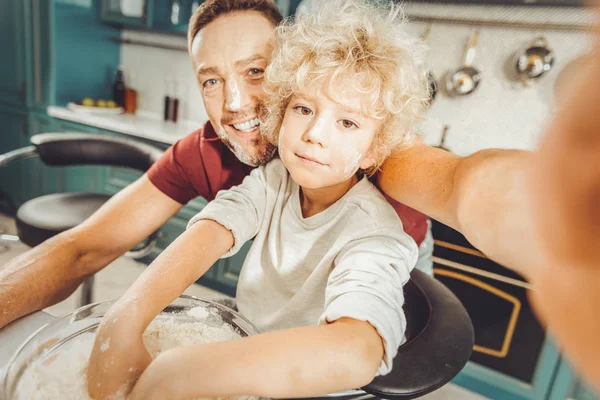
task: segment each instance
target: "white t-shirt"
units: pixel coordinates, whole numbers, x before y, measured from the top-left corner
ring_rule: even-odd
[[[274,159],[265,166],[253,170],[239,186],[218,193],[217,197],[189,222],[188,227],[200,219],[214,220],[232,232],[236,243],[224,257],[233,256],[247,240],[254,239],[240,273],[237,290],[238,310],[262,332],[327,323],[345,317],[368,322],[376,328],[385,344],[385,355],[378,372],[382,376],[390,371],[393,358],[403,340],[406,324],[402,307],[404,300],[402,287],[410,278],[410,272],[416,263],[418,251],[416,243],[403,229],[399,217],[380,192],[365,177],[352,187],[344,196],[326,210],[305,219],[301,210],[299,186],[292,179],[280,159]]]

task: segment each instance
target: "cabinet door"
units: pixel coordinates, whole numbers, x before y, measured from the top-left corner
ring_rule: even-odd
[[[551,395],[549,396],[548,400],[596,400],[600,399],[600,396],[594,393],[590,386],[581,380],[569,363],[569,362],[563,359],[563,362],[561,363],[554,381]]]
[[[537,319],[528,300],[529,284],[520,276],[490,260],[468,243],[462,235],[445,225],[434,223],[433,228],[435,244],[433,261],[435,276],[460,299],[470,316],[475,330],[475,346],[470,362],[455,379],[455,383],[494,399],[543,399],[548,395],[559,359],[558,352]]]
[[[192,0],[164,0],[155,2],[154,9],[152,29],[159,31],[164,31],[176,33],[187,34],[188,26],[188,22],[192,13]],[[199,4],[200,2],[195,2]]]
[[[102,0],[101,18],[104,22],[120,24],[128,26],[146,27],[149,28],[152,24],[153,20],[154,0]],[[166,0],[160,0],[164,2]]]
[[[212,268],[216,268],[216,279],[223,287],[222,291],[231,296],[235,296],[239,275],[247,254],[252,244],[252,241],[245,243],[238,253],[231,257],[219,260],[218,264]]]
[[[45,165],[39,158],[35,158],[28,161],[28,168],[31,174],[32,184],[30,187],[29,198],[33,198],[52,193],[64,192],[64,168],[60,167],[53,167]],[[29,121],[29,138],[37,134],[55,132],[55,120],[45,114],[29,113],[28,119]]]
[[[27,0],[26,23],[28,30],[27,36],[28,38],[28,68],[30,68],[29,74],[27,80],[28,83],[27,88],[28,105],[40,112],[45,113],[48,106],[53,102],[54,94],[54,86],[55,78],[52,74],[55,69],[53,65],[54,36],[53,23],[54,14],[53,11],[53,1],[41,0]]]
[[[12,215],[22,203],[29,199],[28,194],[29,188],[32,183],[30,175],[27,168],[28,164],[31,160],[16,160],[0,169],[0,205],[3,211]],[[12,110],[0,108],[0,153],[4,153],[21,148],[28,145],[28,124],[27,115],[24,111]]]
[[[61,167],[65,171],[64,176],[64,181],[62,185],[63,192],[92,192],[94,193],[101,192],[104,183],[103,178],[105,173],[106,167],[93,165],[89,166],[75,166]],[[56,131],[61,132],[88,133],[96,134],[100,131],[97,128],[90,126],[62,120],[58,120],[56,124]]]
[[[8,105],[27,106],[27,100],[26,95],[27,91],[27,77],[30,70],[30,65],[26,59],[28,42],[27,44],[25,17],[26,8],[23,0],[2,0],[0,3],[0,50],[3,56],[0,59],[0,102]]]

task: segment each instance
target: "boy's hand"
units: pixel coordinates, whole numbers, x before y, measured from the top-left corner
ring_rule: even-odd
[[[176,390],[178,385],[176,383],[177,378],[185,375],[180,369],[181,365],[177,361],[178,358],[177,353],[182,351],[181,347],[180,349],[172,349],[160,354],[148,367],[141,375],[135,384],[128,400],[159,400],[167,398],[175,400],[179,399]]]
[[[105,326],[105,319],[98,333],[90,359],[87,372],[88,392],[93,399],[98,400],[117,398],[125,399],[130,392],[138,378],[150,363],[152,359],[143,343],[141,335],[132,334],[132,332],[115,325]]]

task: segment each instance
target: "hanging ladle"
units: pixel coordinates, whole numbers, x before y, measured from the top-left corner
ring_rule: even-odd
[[[450,149],[446,147],[445,142],[447,134],[449,129],[449,125],[444,125],[443,128],[442,136],[441,137],[440,142],[437,146],[433,146],[440,149],[445,150],[450,152]]]
[[[438,87],[436,79],[430,68],[428,66],[427,73],[427,77],[429,92],[429,97],[427,103],[428,106],[432,104],[438,92]],[[431,29],[431,23],[426,28],[421,38],[424,43],[427,42]]]
[[[555,58],[553,52],[548,46],[547,40],[543,37],[538,37],[531,42],[528,47],[518,52],[515,59],[514,66],[518,77],[525,86],[529,86],[534,83],[552,69]]]
[[[478,86],[481,80],[481,74],[479,70],[473,66],[476,53],[476,48],[479,36],[479,31],[474,31],[470,36],[465,53],[464,62],[463,66],[452,73],[448,75],[446,82],[446,88],[449,94],[457,96],[463,96],[472,93]]]

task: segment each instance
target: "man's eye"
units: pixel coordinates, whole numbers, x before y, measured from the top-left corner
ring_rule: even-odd
[[[208,88],[216,85],[220,82],[216,79],[208,79],[203,83],[203,87]]]
[[[308,107],[302,106],[297,106],[293,108],[298,114],[303,115],[311,115],[312,113],[312,109],[311,111]]]

